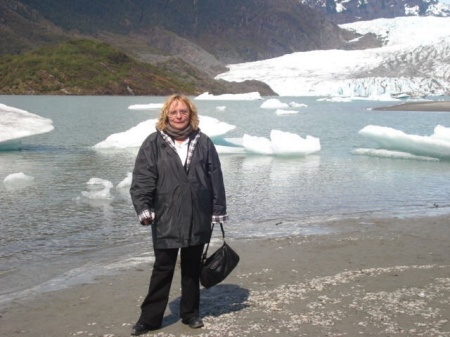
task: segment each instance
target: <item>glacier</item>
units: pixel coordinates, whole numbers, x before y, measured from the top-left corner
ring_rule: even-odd
[[[280,96],[316,96],[361,97],[369,98],[389,95],[418,98],[450,94],[450,19],[445,17],[399,17],[391,19],[380,19],[340,25],[341,28],[361,34],[374,33],[384,43],[381,47],[362,50],[318,50],[306,52],[298,52],[267,60],[228,65],[229,71],[216,76],[216,79],[239,82],[247,80],[258,80],[267,84]]]

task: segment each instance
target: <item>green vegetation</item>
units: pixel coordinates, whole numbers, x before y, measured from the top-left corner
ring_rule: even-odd
[[[151,65],[134,60],[122,52],[115,49],[107,44],[85,39],[81,39],[37,49],[21,55],[8,55],[0,58],[0,94],[39,94],[110,95],[164,95],[170,92],[183,92],[187,94],[193,94],[197,93],[195,85],[176,76]]]

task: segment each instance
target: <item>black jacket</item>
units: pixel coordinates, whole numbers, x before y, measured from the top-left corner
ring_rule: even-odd
[[[174,148],[164,140],[159,131],[149,136],[142,144],[136,159],[130,191],[133,204],[137,214],[147,210],[154,211],[155,215],[152,227],[153,246],[158,249],[171,248],[179,248],[206,243],[210,240],[212,215],[226,215],[226,196],[220,162],[217,152],[210,138],[201,132],[194,132],[190,137],[191,142],[198,133],[200,136],[196,142],[189,167],[185,168]]]

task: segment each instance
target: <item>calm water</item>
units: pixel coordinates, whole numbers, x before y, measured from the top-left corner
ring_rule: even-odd
[[[138,111],[127,109],[132,104],[161,103],[163,98],[156,97],[90,97],[0,96],[0,103],[25,110],[53,120],[55,128],[52,132],[23,139],[23,151],[0,152],[0,181],[12,173],[22,172],[35,178],[35,184],[23,190],[9,191],[0,183],[0,257],[0,304],[28,293],[60,288],[85,281],[98,274],[103,274],[149,258],[151,242],[147,228],[138,225],[127,190],[111,189],[115,199],[109,202],[88,200],[82,196],[91,177],[109,180],[116,186],[133,168],[135,151],[98,152],[91,147],[113,133],[125,131],[143,121],[157,116],[157,110]],[[450,162],[432,162],[378,158],[352,155],[351,150],[362,147],[376,147],[357,133],[368,124],[392,127],[408,133],[431,135],[435,126],[439,124],[450,127],[450,113],[434,112],[392,112],[372,111],[367,108],[393,104],[365,101],[346,103],[317,102],[315,98],[283,97],[281,101],[308,104],[295,115],[277,116],[274,111],[260,108],[262,101],[196,101],[200,114],[213,117],[237,126],[227,137],[241,137],[245,134],[268,137],[272,129],[293,132],[303,137],[310,135],[320,138],[322,150],[316,154],[301,158],[288,158],[242,154],[221,155],[227,190],[230,220],[227,224],[227,234],[235,240],[320,232],[326,220],[365,215],[402,217],[426,214],[431,215],[449,213]],[[227,106],[226,111],[216,111],[215,106]]]

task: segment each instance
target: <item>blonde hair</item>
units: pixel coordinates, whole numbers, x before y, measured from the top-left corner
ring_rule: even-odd
[[[189,120],[193,131],[198,130],[199,126],[199,120],[196,106],[187,96],[180,94],[175,94],[168,97],[164,103],[161,109],[157,124],[156,125],[156,129],[164,131],[168,125],[169,113],[169,109],[173,102],[183,102],[189,109]]]

